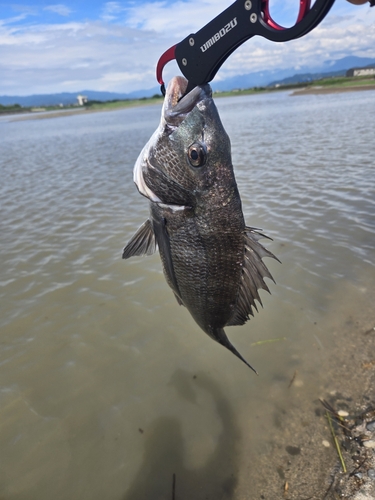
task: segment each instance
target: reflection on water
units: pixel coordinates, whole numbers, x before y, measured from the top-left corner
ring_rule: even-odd
[[[240,438],[236,423],[234,412],[229,405],[227,399],[222,393],[217,382],[205,373],[194,375],[178,368],[172,376],[171,384],[176,390],[179,397],[189,402],[185,411],[189,412],[190,421],[195,420],[196,430],[200,425],[202,412],[206,412],[208,407],[213,406],[212,413],[220,425],[220,431],[214,442],[210,443],[212,448],[209,458],[199,467],[199,455],[195,464],[190,467],[186,467],[186,446],[183,436],[183,430],[179,419],[175,417],[163,416],[152,422],[145,436],[143,462],[125,497],[126,500],[138,500],[150,498],[160,500],[171,498],[171,493],[173,486],[173,476],[175,476],[175,486],[174,491],[178,493],[178,498],[183,494],[187,498],[202,499],[209,498],[216,499],[224,497],[232,498],[237,482],[236,476],[239,468],[239,450]],[[204,443],[195,443],[196,451],[198,456],[200,447],[204,454]],[[212,436],[201,436],[201,441],[212,440]],[[193,405],[193,411],[187,407]],[[143,429],[139,429],[142,434]]]
[[[298,367],[301,397],[315,400],[325,379],[318,366],[329,356],[332,343],[330,322],[339,301],[341,310],[359,301],[374,278],[375,211],[374,164],[371,154],[374,92],[335,95],[294,97],[282,94],[217,99],[218,111],[231,138],[233,158],[247,224],[262,228],[274,241],[266,245],[283,263],[267,262],[278,286],[270,285],[272,296],[262,295],[264,309],[245,326],[227,329],[231,341],[260,373],[258,378],[232,355],[201,332],[184,308],[179,307],[164,280],[158,255],[121,261],[121,249],[148,214],[147,201],[139,195],[131,180],[135,158],[158,124],[160,109],[156,106],[55,119],[0,123],[1,150],[0,221],[1,247],[0,444],[4,460],[0,470],[0,496],[5,499],[109,499],[171,498],[172,474],[176,473],[176,499],[240,498],[267,443],[268,432],[277,426],[279,417],[294,404],[287,385]],[[275,343],[250,346],[255,342],[272,338],[286,338]]]

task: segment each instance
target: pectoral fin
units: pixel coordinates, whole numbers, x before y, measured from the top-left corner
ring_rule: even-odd
[[[157,245],[154,232],[152,226],[151,222],[148,218],[140,227],[125,247],[123,251],[122,258],[125,259],[129,258],[133,256],[152,255],[156,251]]]
[[[170,240],[167,228],[167,223],[165,218],[155,217],[153,220],[153,225],[158,246],[163,265],[165,277],[169,285],[172,289],[175,295],[178,302],[180,303],[180,293],[175,273],[174,268],[173,260],[171,252]]]

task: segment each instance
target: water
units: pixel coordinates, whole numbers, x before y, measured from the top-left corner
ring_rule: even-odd
[[[375,279],[375,199],[373,142],[374,91],[331,95],[290,97],[287,93],[216,99],[219,111],[232,143],[233,159],[247,224],[262,228],[274,241],[265,244],[282,262],[267,261],[278,285],[269,284],[273,295],[262,294],[264,310],[244,326],[226,329],[232,342],[260,373],[259,378],[230,353],[202,333],[184,308],[178,306],[164,279],[158,255],[121,261],[121,249],[148,215],[147,201],[139,195],[132,181],[132,168],[137,156],[159,122],[159,106],[50,119],[10,122],[3,118],[0,123],[1,170],[0,201],[1,268],[0,407],[0,497],[7,499],[171,499],[172,473],[176,473],[178,499],[244,498],[250,480],[256,473],[257,458],[271,446],[268,437],[277,425],[277,416],[294,406],[287,384],[298,367],[301,399],[316,399],[327,382],[319,367],[330,355],[333,342],[330,326],[337,310],[358,302]],[[276,338],[283,340],[258,346],[251,343]]]

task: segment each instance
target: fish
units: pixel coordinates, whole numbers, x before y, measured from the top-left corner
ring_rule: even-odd
[[[262,305],[258,289],[269,290],[264,278],[274,279],[262,259],[268,257],[279,260],[258,241],[262,238],[269,238],[259,229],[245,225],[241,201],[232,164],[230,139],[224,128],[212,96],[211,86],[207,84],[196,87],[184,96],[188,80],[178,75],[169,82],[162,109],[160,124],[141,152],[134,166],[133,178],[139,192],[150,201],[150,216],[140,227],[123,250],[122,258],[127,259],[134,256],[150,255],[159,250],[165,277],[179,304],[185,306],[199,327],[214,340],[225,347],[257,373],[232,344],[224,331],[224,327],[245,324],[258,309],[256,302]]]

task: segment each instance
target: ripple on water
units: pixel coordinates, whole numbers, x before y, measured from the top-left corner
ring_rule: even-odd
[[[216,99],[220,114],[232,143],[233,160],[247,224],[261,228],[275,241],[263,243],[284,263],[267,262],[278,284],[271,284],[272,297],[262,292],[264,310],[245,326],[227,330],[236,346],[263,375],[251,383],[243,367],[200,331],[184,308],[179,307],[165,282],[158,255],[121,261],[121,250],[148,214],[147,202],[137,191],[131,178],[134,161],[158,124],[160,110],[158,106],[46,120],[3,123],[0,195],[1,272],[0,297],[2,304],[0,358],[2,373],[3,397],[7,428],[0,430],[1,449],[9,458],[2,473],[5,495],[17,488],[18,496],[47,499],[56,488],[67,498],[124,498],[125,485],[131,485],[142,464],[161,462],[159,451],[167,449],[173,435],[189,459],[192,470],[215,466],[215,449],[237,464],[233,473],[242,468],[234,448],[238,445],[247,466],[258,459],[276,419],[291,402],[286,382],[297,368],[304,383],[302,397],[314,399],[322,376],[318,362],[330,354],[330,330],[327,320],[339,301],[359,300],[369,278],[374,275],[375,185],[368,145],[373,143],[373,93],[293,98],[285,94]],[[286,340],[252,348],[249,343],[278,337]],[[343,300],[340,290],[350,290]]]

